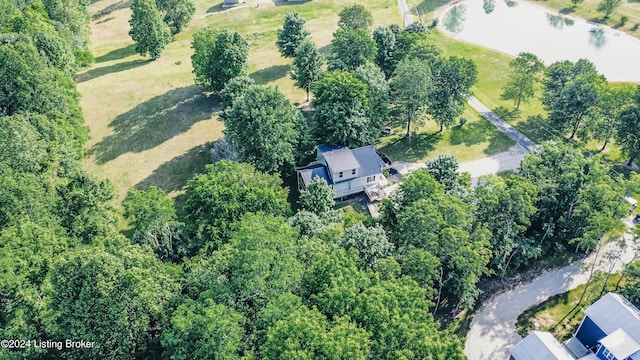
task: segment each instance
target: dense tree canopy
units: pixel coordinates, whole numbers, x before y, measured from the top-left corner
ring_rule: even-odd
[[[416,170],[401,184],[398,192],[388,200],[384,200],[382,210],[383,214],[382,221],[390,235],[391,242],[397,247],[400,254],[407,254],[416,249],[422,249],[439,261],[427,261],[438,268],[425,271],[436,271],[439,275],[429,287],[437,290],[436,309],[444,298],[449,300],[449,306],[472,306],[479,293],[477,283],[482,275],[488,274],[487,265],[491,258],[491,253],[489,239],[491,235],[484,224],[474,222],[475,207],[466,203],[457,195],[444,193],[444,186],[435,181],[428,170]]]
[[[181,237],[182,224],[178,223],[173,199],[167,197],[163,190],[153,186],[146,191],[131,189],[123,202],[124,212],[124,216],[131,219],[133,223],[134,232],[132,236],[132,241],[137,244],[150,246],[160,259],[174,259],[177,257],[179,248],[183,248],[180,243]]]
[[[635,91],[633,87],[628,85],[621,86],[617,85],[607,84],[600,93],[598,104],[590,116],[588,126],[589,136],[603,142],[601,151],[605,150],[606,146],[614,135],[620,123],[620,116],[623,109],[627,108],[627,105],[633,104],[633,96]]]
[[[191,56],[193,67],[193,72],[196,77],[196,82],[211,91],[217,92],[221,91],[232,78],[247,74],[248,68],[248,51],[249,45],[245,38],[237,32],[226,29],[219,30],[212,27],[206,27],[198,30],[193,36],[192,47],[195,53]]]
[[[243,163],[232,163],[226,160],[222,160],[212,165],[208,165],[204,174],[197,175],[187,183],[187,199],[183,209],[189,240],[188,250],[189,254],[194,254],[203,248],[209,251],[219,248],[222,244],[227,242],[234,222],[238,220],[247,212],[261,212],[274,215],[284,215],[288,213],[289,207],[286,201],[287,191],[281,187],[282,182],[279,177],[258,172],[252,165]]]
[[[515,267],[525,264],[540,255],[540,249],[539,244],[523,235],[531,224],[531,218],[537,210],[535,204],[538,197],[538,188],[528,179],[515,175],[510,177],[505,180],[495,175],[481,177],[475,190],[475,204],[477,208],[476,215],[478,221],[487,224],[491,235],[490,240],[492,252],[491,266],[496,270],[498,275],[503,276],[511,264]]]
[[[127,245],[123,242],[112,241],[117,247],[113,249],[81,248],[65,255],[54,267],[49,274],[51,285],[51,309],[53,313],[53,337],[58,338],[81,339],[95,342],[94,349],[67,349],[67,353],[74,358],[133,358],[133,353],[148,356],[158,355],[160,330],[166,323],[166,307],[179,290],[179,284],[170,276],[152,253],[134,245]]]
[[[394,71],[397,62],[396,57],[396,52],[398,45],[398,38],[402,29],[397,24],[393,24],[388,26],[375,28],[372,35],[377,47],[377,53],[375,58],[375,62],[384,73],[386,78],[390,78]]]
[[[543,254],[554,249],[572,247],[584,250],[594,249],[601,236],[616,227],[618,219],[623,215],[619,212],[618,205],[624,193],[621,183],[614,181],[608,174],[608,169],[595,158],[587,158],[578,150],[562,144],[545,144],[536,151],[527,155],[521,163],[518,173],[529,180],[540,189],[539,196],[535,205],[538,210],[531,218],[532,224],[525,235],[542,245]]]
[[[624,106],[621,110],[618,116],[619,118],[616,135],[616,142],[621,146],[623,150],[629,157],[627,164],[627,166],[631,166],[634,160],[640,153],[640,87],[638,87],[635,97],[634,103]]]

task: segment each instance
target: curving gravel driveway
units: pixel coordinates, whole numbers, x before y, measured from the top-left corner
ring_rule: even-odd
[[[568,265],[562,268],[546,272],[532,281],[497,295],[484,305],[474,318],[466,338],[465,353],[470,360],[506,360],[510,357],[508,350],[523,338],[517,334],[515,325],[518,317],[525,310],[546,300],[551,296],[568,291],[587,282],[590,266],[594,263],[595,252],[580,263]],[[611,243],[602,247],[595,268],[606,271],[612,262],[602,263],[600,259],[605,259],[605,254],[618,251],[618,247]],[[628,247],[614,263],[613,272],[622,269],[623,265],[633,259],[634,253],[633,247]],[[633,226],[631,216],[626,220],[627,226]],[[627,234],[627,240],[632,239]]]

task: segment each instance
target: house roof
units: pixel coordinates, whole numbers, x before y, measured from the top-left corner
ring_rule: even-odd
[[[512,356],[516,360],[574,360],[575,358],[555,339],[551,333],[545,332],[534,331],[512,348],[509,350]]]
[[[618,329],[604,338],[600,340],[600,343],[611,353],[618,359],[625,359],[637,352],[640,351],[640,345],[628,334],[622,329]]]
[[[360,177],[373,175],[381,173],[381,167],[385,164],[381,157],[377,153],[373,145],[353,149],[352,152],[353,156],[356,158],[360,165],[360,169],[359,174]]]
[[[302,178],[304,183],[305,187],[308,186],[311,181],[317,177],[323,178],[327,183],[329,185],[333,185],[333,183],[328,175],[326,171],[326,167],[321,164],[314,164],[306,167],[301,168],[297,169],[298,172]]]
[[[633,339],[637,342],[640,342],[640,311],[624,297],[615,293],[608,293],[585,310],[585,315],[589,317],[598,327],[607,334],[611,334],[617,330],[622,329]]]
[[[360,168],[360,164],[354,155],[352,150],[344,146],[339,147],[327,145],[319,145],[317,148],[319,153],[325,160],[331,172],[340,172]]]
[[[575,357],[581,359],[591,353],[575,336],[570,338],[562,343],[571,354]]]

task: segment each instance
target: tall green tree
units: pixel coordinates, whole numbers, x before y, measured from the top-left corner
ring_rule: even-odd
[[[161,260],[175,260],[178,255],[178,249],[182,247],[180,243],[181,239],[182,224],[178,223],[173,199],[167,197],[164,191],[152,185],[147,191],[134,189],[130,189],[123,203],[124,211],[124,216],[132,220],[133,224],[134,232],[132,236],[132,241],[137,244],[150,246]]]
[[[283,28],[278,30],[276,44],[282,56],[286,58],[295,58],[298,47],[309,37],[310,33],[308,30],[304,29],[305,19],[301,17],[299,13],[295,12],[290,12],[286,14]]]
[[[371,13],[364,5],[358,4],[355,4],[346,6],[340,11],[339,16],[338,26],[341,28],[350,29],[362,29],[368,31],[369,27],[373,24],[373,18]]]
[[[195,6],[191,0],[156,0],[157,7],[164,15],[163,20],[169,27],[173,35],[180,33],[188,24],[192,18],[195,11]]]
[[[51,321],[50,309],[45,302],[47,285],[46,280],[47,273],[51,270],[56,258],[73,247],[75,243],[64,236],[64,230],[50,224],[42,225],[22,218],[19,223],[8,227],[3,227],[0,231],[0,303],[0,336],[10,339],[42,339],[49,335],[43,324]],[[18,353],[12,349],[0,349],[0,357],[5,359],[34,358],[40,358],[47,357],[47,350],[32,347],[20,349]]]
[[[471,307],[480,293],[477,284],[481,276],[489,273],[487,266],[491,258],[491,253],[489,241],[490,233],[486,228],[481,226],[474,228],[472,220],[474,208],[466,204],[457,196],[435,193],[427,198],[418,200],[410,205],[397,215],[398,225],[392,236],[392,242],[401,249],[409,250],[415,248],[423,249],[440,259],[440,277],[437,284],[432,284],[433,288],[438,288],[436,310],[442,299],[447,298],[463,307]]]
[[[380,68],[373,63],[369,62],[357,68],[354,75],[368,87],[367,95],[369,102],[369,109],[366,113],[367,117],[371,119],[371,127],[370,131],[372,135],[381,133],[385,125],[388,123],[390,111],[390,88],[384,74]]]
[[[435,180],[444,185],[445,189],[445,192],[450,193],[462,194],[465,186],[469,186],[471,184],[465,184],[459,173],[459,164],[456,156],[448,154],[443,154],[428,160],[425,164],[428,171]]]
[[[292,64],[291,77],[295,82],[296,86],[306,91],[307,97],[307,101],[309,101],[309,94],[313,83],[321,78],[323,73],[323,66],[325,62],[324,58],[320,53],[315,44],[311,40],[307,39],[302,41],[297,50]]]
[[[306,189],[301,191],[298,202],[302,209],[312,212],[319,216],[321,216],[333,210],[335,205],[334,196],[335,194],[332,188],[327,184],[326,180],[316,176],[309,184]]]
[[[331,54],[334,59],[338,60],[345,65],[347,70],[354,70],[367,62],[373,62],[377,53],[377,47],[375,42],[367,30],[359,28],[355,29],[349,28],[339,28],[333,35]]]
[[[238,220],[247,212],[261,212],[274,215],[286,215],[289,211],[287,200],[287,191],[281,187],[282,182],[279,177],[258,172],[252,165],[244,163],[233,163],[227,160],[221,160],[212,165],[207,165],[205,173],[197,175],[188,182],[186,193],[187,198],[183,210],[189,241],[187,250],[189,254],[196,254],[200,249],[211,250],[218,249],[222,244],[228,242],[233,223]]]
[[[569,139],[573,139],[577,133],[583,120],[591,114],[598,103],[599,94],[605,83],[604,77],[598,74],[593,64],[585,59],[580,59],[575,64],[568,61],[557,62],[549,66],[545,72],[544,87],[542,102],[549,114],[549,121],[560,130],[564,132],[571,131]]]
[[[247,74],[248,68],[248,43],[242,35],[234,31],[227,29],[218,30],[212,27],[206,27],[198,30],[193,36],[192,47],[195,53],[191,56],[193,67],[193,72],[196,77],[196,83],[202,85],[208,90],[216,92],[221,91],[230,80],[235,77]]]
[[[598,4],[597,9],[598,11],[604,13],[604,19],[608,19],[611,14],[622,4],[622,0],[603,0]]]
[[[397,63],[396,55],[396,51],[398,47],[398,40],[401,30],[397,23],[382,27],[378,27],[374,30],[372,35],[377,47],[377,53],[375,59],[375,63],[384,72],[386,79],[390,78],[395,70],[395,67]]]
[[[598,104],[596,105],[592,114],[589,118],[588,129],[590,137],[603,142],[600,151],[604,151],[609,142],[614,136],[620,120],[620,112],[633,102],[634,87],[626,85],[621,86],[617,84],[614,86],[607,84],[602,90],[598,99]]]
[[[430,95],[432,88],[432,75],[429,66],[420,60],[407,59],[400,62],[397,67],[395,74],[391,81],[392,94],[393,102],[401,111],[407,122],[407,131],[404,137],[411,137],[411,124],[426,108],[429,103]]]
[[[429,96],[429,105],[426,112],[431,116],[440,127],[440,131],[456,123],[456,119],[463,113],[467,100],[471,94],[470,88],[477,82],[477,69],[475,64],[472,60],[455,57],[450,57],[446,59],[439,59],[432,67],[432,87]]]
[[[226,84],[224,88],[219,94],[222,103],[224,107],[228,107],[233,105],[233,101],[243,96],[250,89],[255,85],[255,81],[250,77],[246,75],[242,75],[233,78]]]
[[[405,59],[418,59],[424,61],[431,67],[438,61],[442,53],[442,51],[431,37],[427,33],[421,32],[414,32],[404,29],[397,38],[397,49],[395,55],[396,61],[401,61]]]
[[[169,28],[163,21],[162,16],[156,4],[155,0],[134,0],[131,6],[132,14],[129,23],[131,28],[129,34],[136,43],[135,49],[137,53],[143,56],[150,55],[152,60],[159,58],[166,45],[171,41],[171,32]]]
[[[426,291],[408,277],[378,281],[365,289],[357,296],[350,316],[363,328],[371,333],[371,358],[386,360],[399,359],[424,359],[435,358],[457,360],[465,359],[462,342],[455,335],[438,331],[438,325],[429,312],[428,308],[434,304],[426,299]]]
[[[616,133],[616,143],[620,145],[629,158],[627,166],[632,166],[634,160],[640,153],[640,87],[639,87],[636,94],[634,104],[625,106],[621,111],[619,115],[619,122]]]
[[[312,133],[320,142],[335,145],[339,144],[351,147],[359,147],[373,143],[380,133],[371,130],[376,128],[367,114],[370,110],[370,102],[368,96],[368,87],[352,73],[338,70],[325,73],[323,77],[313,84],[314,98],[311,105],[315,109],[312,120]]]
[[[521,53],[514,59],[509,62],[510,70],[510,75],[509,80],[505,86],[501,95],[501,99],[506,100],[512,100],[516,103],[514,110],[518,110],[521,102],[526,102],[534,96],[536,82],[539,81],[539,75],[544,68],[544,64],[539,60],[537,56],[531,53]]]
[[[297,154],[305,150],[308,133],[306,121],[302,115],[277,88],[253,86],[246,90],[243,96],[235,100],[231,106],[224,110],[221,116],[225,124],[225,135],[237,143],[244,160],[255,165],[257,170],[273,173],[278,172],[287,172],[294,166]]]

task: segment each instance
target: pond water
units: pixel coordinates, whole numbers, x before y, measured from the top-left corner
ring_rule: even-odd
[[[547,65],[557,61],[566,60],[575,61],[581,58],[586,58],[593,62],[600,73],[605,75],[609,81],[617,81],[640,82],[640,40],[619,31],[555,12],[540,6],[524,2],[516,2],[509,0],[463,0],[450,8],[441,15],[437,26],[447,34],[466,41],[516,56],[521,52],[530,52],[535,54]]]

